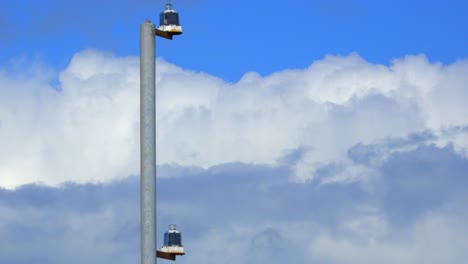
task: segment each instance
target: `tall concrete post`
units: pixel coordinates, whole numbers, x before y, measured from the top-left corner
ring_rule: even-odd
[[[156,264],[156,137],[155,133],[156,129],[155,118],[155,25],[148,20],[140,26],[140,138],[141,186],[140,184],[141,202],[141,264]]]

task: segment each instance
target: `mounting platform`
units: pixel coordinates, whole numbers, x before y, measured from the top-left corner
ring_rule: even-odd
[[[157,29],[155,29],[155,36],[157,36],[165,38],[171,40],[173,39],[173,35],[177,35],[169,32],[168,32]]]
[[[166,260],[171,260],[175,261],[177,255],[182,256],[180,255],[185,255],[185,253],[171,253],[159,251],[157,251],[156,256],[157,258],[168,259]]]

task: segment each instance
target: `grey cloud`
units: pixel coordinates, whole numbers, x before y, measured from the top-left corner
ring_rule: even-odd
[[[162,234],[168,223],[177,223],[182,231],[188,254],[180,258],[179,263],[281,263],[288,260],[292,263],[307,263],[313,261],[324,263],[338,263],[336,252],[348,257],[348,263],[373,263],[374,254],[383,260],[405,244],[405,250],[400,263],[411,263],[403,257],[416,255],[416,260],[423,259],[424,243],[420,240],[428,236],[444,236],[446,240],[436,244],[442,253],[450,249],[450,263],[459,263],[463,243],[468,243],[467,239],[456,236],[450,229],[467,230],[468,213],[463,205],[466,200],[468,160],[456,154],[451,146],[441,148],[423,145],[413,151],[393,153],[380,167],[380,176],[368,182],[337,183],[322,185],[314,181],[303,184],[289,182],[290,169],[286,166],[278,167],[232,163],[204,169],[169,167],[159,171],[158,186],[158,234]],[[100,263],[105,262],[122,263],[137,262],[139,257],[139,177],[132,176],[125,179],[104,184],[81,184],[67,183],[57,188],[30,184],[11,190],[0,189],[0,263],[25,263],[33,260],[37,263]],[[423,229],[439,222],[438,232]],[[372,245],[379,245],[378,250],[374,249],[364,253],[359,250],[366,248],[372,249]],[[326,253],[334,247],[335,254]],[[349,243],[354,246],[341,247]],[[166,177],[172,173],[176,177]],[[448,242],[457,240],[459,244]],[[192,175],[185,175],[188,170]]]
[[[422,146],[411,152],[393,155],[381,168],[382,176],[382,186],[385,191],[383,203],[390,220],[398,224],[408,224],[412,220],[425,214],[441,206],[455,197],[468,190],[468,163],[466,159],[459,156],[455,153],[452,146],[448,146],[443,148],[438,148],[434,146]]]
[[[249,250],[247,253],[247,257],[251,263],[284,263],[294,258],[294,254],[289,245],[289,241],[282,236],[279,231],[272,228],[268,228],[261,230],[255,234],[251,240]]]
[[[436,142],[447,138],[451,139],[455,136],[462,136],[468,134],[468,126],[451,126],[443,129],[438,133],[431,130],[423,130],[425,131],[411,133],[404,137],[389,137],[372,144],[359,143],[349,148],[347,152],[347,157],[355,163],[370,166],[374,166],[389,154],[389,152],[403,150],[406,148],[413,148],[420,145],[430,145]]]
[[[305,147],[302,147],[302,146],[288,152],[282,157],[281,158],[279,163],[282,164],[289,164],[297,162],[303,158],[307,152],[308,151],[310,151],[310,149]]]
[[[374,144],[358,144],[348,149],[348,156],[354,163],[375,168],[380,174],[375,183],[377,187],[375,191],[379,193],[381,201],[389,220],[394,224],[405,226],[411,225],[420,217],[445,204],[449,200],[460,195],[468,189],[468,178],[466,174],[468,167],[467,160],[455,151],[453,144],[449,144],[444,147],[437,147],[434,143],[447,136],[462,135],[466,134],[466,127],[453,127],[444,129],[440,135],[428,130],[418,133],[413,133],[403,138],[390,138]],[[403,207],[399,205],[407,204]]]
[[[415,146],[422,144],[428,144],[439,138],[431,131],[427,130],[419,133],[412,133],[405,137],[395,138],[388,138],[379,143],[373,144],[367,144],[359,143],[349,148],[347,152],[347,156],[354,162],[358,164],[362,164],[368,166],[375,164],[378,161],[390,151],[394,149]]]

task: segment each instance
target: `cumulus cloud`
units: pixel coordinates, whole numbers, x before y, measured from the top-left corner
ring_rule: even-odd
[[[158,177],[158,244],[168,224],[177,223],[182,232],[187,255],[178,259],[178,263],[285,263],[377,263],[465,263],[466,259],[468,213],[466,208],[468,181],[466,174],[468,159],[460,156],[450,146],[442,148],[431,145],[404,152],[394,151],[375,168],[380,172],[378,176],[365,181],[327,184],[311,181],[301,184],[288,181],[289,162],[281,166],[251,165],[238,163],[221,165],[209,169],[191,168],[191,176],[186,176],[186,168],[166,167],[163,173],[171,173],[174,177]],[[139,178],[134,176],[102,184],[64,184],[56,188],[31,184],[12,190],[0,189],[0,263],[24,263],[32,261],[39,263],[122,263],[139,262]],[[382,148],[390,148],[388,143],[382,143]]]
[[[347,151],[358,144],[367,145],[384,141],[389,138],[402,138],[426,132],[434,134],[434,139],[424,142],[442,147],[452,143],[457,152],[464,155],[468,146],[466,130],[460,129],[450,135],[445,132],[465,127],[468,109],[465,105],[468,62],[463,60],[447,65],[432,63],[423,55],[409,56],[395,60],[388,66],[369,63],[355,53],[348,56],[328,56],[304,69],[287,70],[267,76],[261,76],[254,72],[246,73],[238,83],[229,83],[208,74],[185,70],[161,60],[157,59],[157,128],[158,164],[189,166],[207,168],[221,164],[235,162],[276,166],[288,159],[293,159],[291,175],[298,183],[313,180],[324,171],[331,175],[322,182],[353,181],[376,173],[372,166],[352,162]],[[0,75],[0,185],[9,188],[32,182],[55,184],[66,181],[84,182],[109,180],[138,174],[139,136],[139,60],[135,57],[119,57],[96,50],[86,50],[75,55],[68,66],[60,73],[58,88],[50,85],[53,76],[39,69],[26,76],[4,69]]]

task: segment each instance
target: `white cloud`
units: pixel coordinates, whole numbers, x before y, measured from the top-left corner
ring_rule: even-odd
[[[34,76],[27,80],[2,80],[0,106],[0,119],[2,124],[0,130],[0,145],[2,150],[0,156],[0,179],[3,186],[12,187],[29,182],[39,181],[50,184],[54,184],[65,181],[105,180],[114,177],[123,177],[136,172],[135,168],[138,138],[136,138],[138,130],[137,116],[138,98],[138,61],[134,58],[115,58],[92,50],[75,56],[67,69],[61,73],[60,79],[62,91],[58,91],[47,85],[47,80]]]
[[[414,132],[466,125],[468,112],[463,100],[468,92],[465,86],[468,70],[468,62],[464,60],[448,65],[430,62],[423,56],[409,56],[394,61],[390,66],[371,64],[355,54],[347,56],[328,56],[305,69],[283,71],[264,77],[249,72],[237,83],[231,84],[210,75],[184,70],[161,60],[157,61],[157,125],[158,163],[207,167],[228,162],[276,164],[287,152],[300,148],[308,150],[294,166],[296,179],[303,182],[312,179],[317,168],[332,163],[347,163],[347,149],[358,143],[369,143],[389,137],[402,137]],[[26,183],[39,181],[49,184],[57,184],[64,181],[103,181],[139,173],[139,60],[135,57],[118,57],[95,50],[86,50],[75,55],[67,68],[60,75],[60,90],[50,87],[50,76],[40,73],[21,78],[4,70],[0,76],[0,185],[11,188]],[[461,153],[467,148],[466,137],[457,137],[455,144]],[[356,168],[357,175],[362,168]]]

